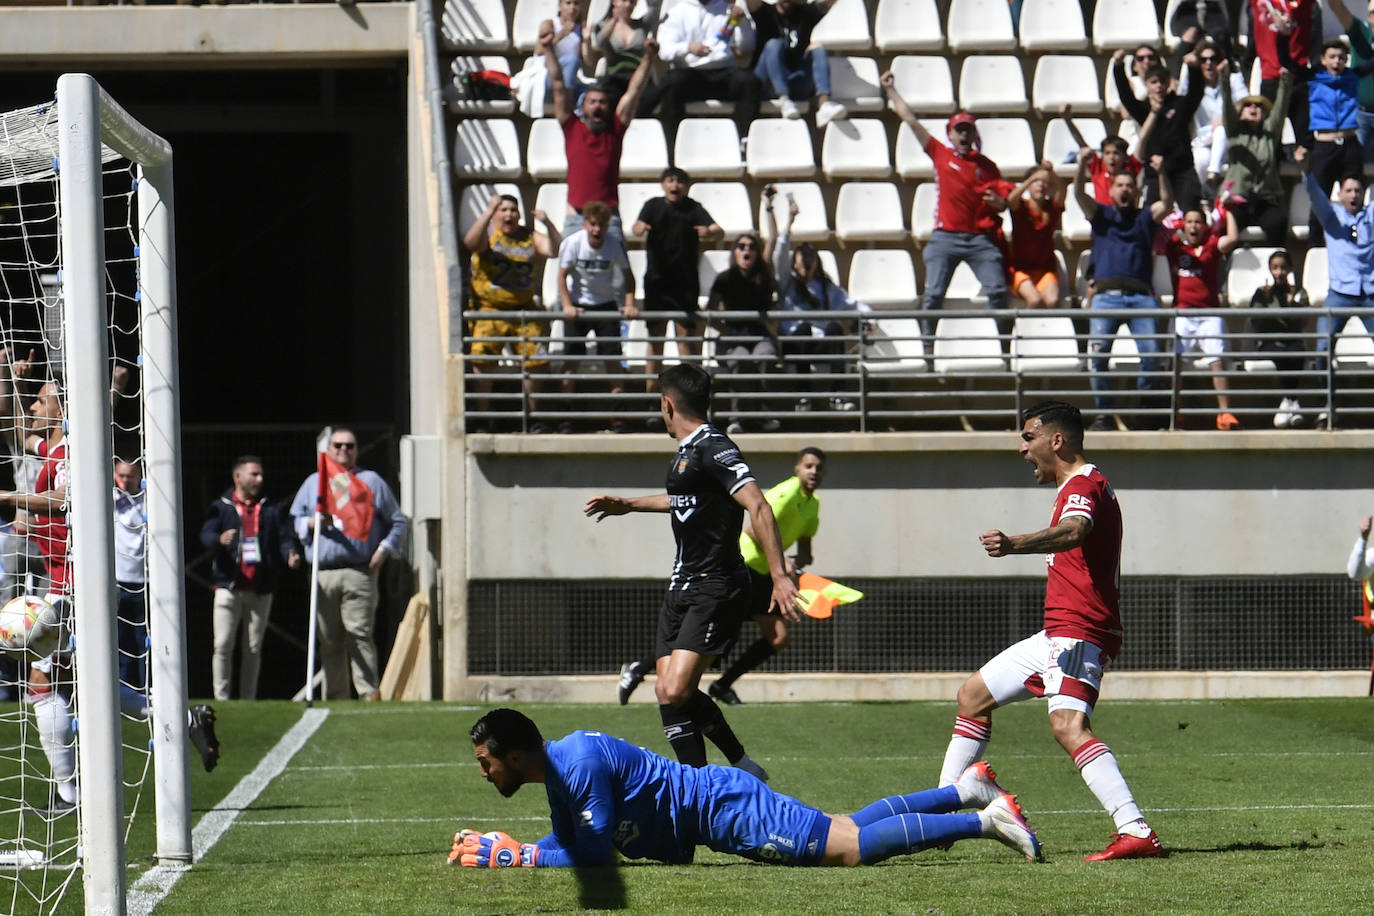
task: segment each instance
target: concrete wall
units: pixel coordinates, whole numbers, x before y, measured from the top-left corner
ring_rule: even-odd
[[[1087,452],[1115,485],[1127,523],[1122,571],[1127,575],[1192,575],[1336,573],[1343,570],[1359,517],[1374,512],[1368,456],[1374,433],[1315,432],[1121,433],[1089,435]],[[1038,576],[1044,569],[1039,556],[988,559],[978,545],[977,534],[993,526],[1017,534],[1047,525],[1055,493],[1037,485],[1016,451],[1018,440],[1011,432],[740,437],[740,445],[766,487],[789,475],[796,448],[813,443],[826,449],[831,465],[822,495],[822,526],[814,544],[818,571],[834,576]],[[581,513],[587,498],[604,493],[631,495],[660,492],[674,444],[664,436],[638,435],[573,439],[561,437],[470,436],[467,463],[469,577],[652,578],[667,576],[674,550],[668,520],[659,514],[630,515],[594,524]]]

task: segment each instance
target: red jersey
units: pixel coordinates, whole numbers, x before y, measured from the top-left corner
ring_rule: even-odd
[[[1052,271],[1057,269],[1056,248],[1054,238],[1055,231],[1060,227],[1063,210],[1063,206],[1053,198],[1044,203],[1045,210],[1036,210],[1028,200],[1023,198],[1022,205],[1011,212],[1012,230],[1009,265],[1013,269],[1025,271]]]
[[[1058,491],[1051,520],[1051,528],[1066,518],[1077,516],[1087,518],[1093,525],[1088,537],[1080,547],[1046,556],[1048,574],[1046,591],[1044,625],[1048,635],[1089,640],[1099,646],[1109,658],[1119,655],[1123,632],[1119,610],[1120,560],[1123,527],[1119,505],[1109,482],[1094,465],[1088,464],[1075,473]]]
[[[1282,39],[1272,26],[1272,14],[1274,10],[1282,11],[1293,24],[1292,32],[1287,36],[1290,57],[1296,64],[1304,66],[1309,63],[1309,50],[1312,40],[1313,8],[1317,0],[1250,0],[1252,19],[1251,39],[1256,53],[1261,63],[1261,80],[1278,80],[1281,70],[1277,49],[1277,42]]]
[[[1169,260],[1175,293],[1174,304],[1176,308],[1219,308],[1220,268],[1222,257],[1218,247],[1218,236],[1210,235],[1201,246],[1194,246],[1172,236],[1166,241],[1165,252]]]
[[[998,216],[981,198],[988,189],[1001,193],[1002,181],[999,169],[990,159],[978,153],[965,157],[960,156],[933,136],[924,147],[934,164],[937,189],[937,207],[935,229],[972,234],[986,232],[994,224],[999,222]]]
[[[1110,193],[1115,175],[1108,172],[1100,155],[1096,153],[1091,153],[1088,160],[1088,167],[1093,187],[1094,200],[1101,205],[1115,205]],[[1143,162],[1133,155],[1129,155],[1123,171],[1127,172],[1138,177],[1143,168]]]
[[[69,529],[66,514],[48,515],[32,512],[29,530],[45,560],[51,582],[51,593],[63,593],[67,591],[69,563]],[[64,437],[55,447],[50,447],[46,439],[39,443],[37,454],[44,460],[35,484],[35,493],[42,493],[66,488],[68,484],[67,444]]]
[[[581,119],[574,115],[562,123],[568,172],[568,206],[579,211],[591,202],[600,200],[613,209],[618,208],[619,163],[627,125],[615,114],[610,128],[597,132],[590,129]]]

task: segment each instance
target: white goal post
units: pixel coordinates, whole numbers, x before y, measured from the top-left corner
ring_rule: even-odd
[[[66,311],[70,489],[77,494],[71,518],[80,717],[78,759],[82,782],[81,815],[82,862],[86,912],[123,912],[125,888],[124,826],[113,553],[108,339],[102,186],[102,147],[137,165],[137,263],[144,404],[150,663],[159,859],[187,862],[191,860],[190,797],[184,616],[185,598],[182,523],[171,146],[132,118],[87,74],[66,74],[57,84],[62,267],[61,278]]]

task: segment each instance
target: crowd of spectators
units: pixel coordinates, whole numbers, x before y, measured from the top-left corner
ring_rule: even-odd
[[[1179,40],[1116,50],[1107,65],[1120,101],[1121,135],[1109,134],[1092,150],[1080,134],[1068,106],[1060,110],[1077,145],[1078,174],[1070,185],[1055,175],[1057,163],[1043,162],[1015,181],[983,152],[977,117],[959,110],[934,136],[898,92],[892,72],[879,78],[887,106],[909,129],[934,166],[936,188],[933,234],[921,249],[925,270],[919,308],[940,309],[957,266],[967,264],[981,285],[981,297],[991,309],[1061,307],[1074,301],[1056,239],[1070,192],[1092,224],[1091,263],[1081,304],[1091,310],[1088,358],[1102,428],[1117,426],[1105,352],[1119,323],[1129,326],[1141,357],[1140,389],[1167,387],[1162,340],[1177,341],[1177,353],[1210,367],[1217,396],[1216,429],[1240,429],[1230,408],[1226,369],[1232,356],[1223,319],[1178,319],[1131,314],[1159,308],[1154,258],[1167,255],[1174,306],[1215,309],[1221,305],[1227,255],[1244,240],[1283,246],[1290,218],[1281,167],[1296,162],[1313,202],[1309,244],[1331,247],[1329,308],[1374,306],[1363,168],[1374,129],[1374,5],[1368,21],[1355,19],[1341,0],[1323,0],[1347,35],[1322,42],[1319,0],[1247,0],[1241,6],[1248,43],[1240,42],[1223,2],[1182,3],[1165,26]],[[829,57],[813,34],[834,0],[700,0],[673,4],[658,22],[658,5],[634,20],[631,0],[614,0],[600,24],[587,25],[579,0],[564,0],[540,37],[568,161],[568,232],[581,226],[589,205],[610,211],[609,236],[617,253],[623,240],[617,201],[619,147],[630,117],[658,116],[671,149],[686,103],[728,99],[744,152],[762,98],[776,98],[779,115],[791,120],[813,110],[818,128],[848,113],[830,94]],[[560,269],[563,310],[580,341],[591,328],[583,326],[588,307],[648,320],[647,378],[660,370],[671,313],[679,357],[693,360],[705,329],[715,324],[717,370],[731,376],[731,430],[783,428],[780,415],[811,409],[816,395],[830,411],[854,408],[845,393],[847,336],[854,324],[810,315],[772,322],[769,310],[855,312],[865,308],[826,274],[819,252],[810,244],[792,245],[788,231],[799,210],[789,199],[781,228],[769,185],[761,202],[766,236],[748,232],[734,238],[727,263],[709,290],[700,289],[697,260],[724,233],[703,205],[687,195],[690,177],[674,165],[662,172],[663,196],[647,202],[634,220],[648,256],[640,310],[628,288],[632,275],[624,269],[597,301],[569,304]],[[490,261],[520,231],[518,212],[467,234],[473,255],[473,307],[493,308]],[[1282,309],[1301,307],[1306,298],[1291,280],[1292,256],[1282,251],[1283,276],[1255,291],[1255,301]],[[1286,373],[1301,361],[1288,354],[1310,321],[1283,315],[1266,326],[1264,349],[1280,348]],[[1278,402],[1274,426],[1303,422],[1298,379]],[[1306,364],[1323,368],[1324,354],[1344,321],[1323,319],[1317,326],[1319,356]],[[532,342],[520,345],[530,380],[547,362]],[[476,322],[471,353],[490,357],[487,322]],[[768,376],[777,370],[814,377],[772,391]],[[534,247],[527,229],[520,256],[532,262],[551,253]],[[581,36],[581,74],[573,73],[572,36]],[[588,86],[584,76],[604,57],[606,75]],[[935,332],[935,316],[919,322],[927,347]],[[1257,61],[1258,92],[1240,74]],[[524,340],[540,336],[532,327],[504,328]],[[623,355],[617,339],[597,354]],[[698,297],[706,293],[707,322],[698,315]],[[1339,206],[1326,204],[1331,187],[1339,186]],[[1294,142],[1284,146],[1284,122],[1291,122]]]

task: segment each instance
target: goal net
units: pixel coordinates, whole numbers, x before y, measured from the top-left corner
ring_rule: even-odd
[[[56,100],[0,115],[0,494],[0,605],[23,596],[41,597],[60,611],[59,651],[41,660],[30,654],[0,653],[0,907],[8,912],[55,909],[69,889],[82,885],[87,911],[123,911],[125,846],[135,820],[156,813],[158,857],[190,861],[188,770],[176,378],[170,146],[129,117],[89,76],[68,74],[59,80]]]

